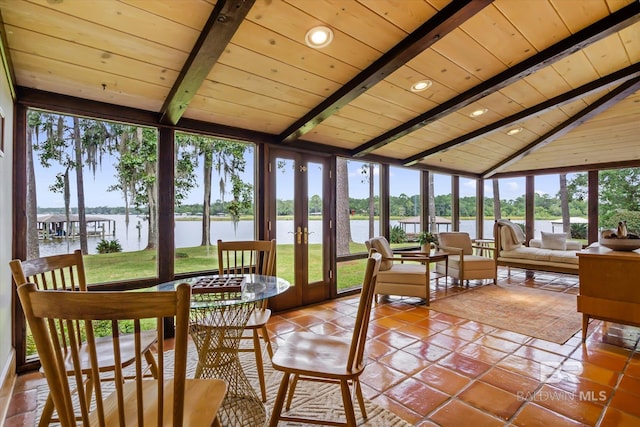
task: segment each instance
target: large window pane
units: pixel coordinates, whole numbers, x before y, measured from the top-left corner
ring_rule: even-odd
[[[343,165],[337,169],[336,177],[338,192],[346,192],[345,197],[339,197],[340,200],[349,200],[349,206],[338,206],[338,209],[344,209],[348,210],[348,215],[337,215],[338,221],[342,218],[348,218],[348,224],[338,224],[338,228],[346,237],[342,235],[337,238],[347,244],[338,244],[338,256],[342,256],[367,251],[364,244],[369,238],[380,235],[379,219],[380,201],[379,164],[343,159],[338,159],[339,164]]]
[[[494,191],[493,197],[500,200],[500,212],[501,218],[509,219],[515,223],[522,225],[524,232],[525,216],[525,190],[526,192],[525,178],[506,178],[498,180],[498,185],[493,187]]]
[[[497,189],[496,194],[500,195],[497,188],[499,184],[498,179],[490,179],[488,180],[484,180],[484,199],[483,203],[484,217],[484,238],[488,238],[490,239],[494,238],[493,233],[493,228],[496,217],[500,217],[500,210],[499,198],[497,201],[494,195],[494,189]]]
[[[573,193],[569,191],[569,185],[576,174],[553,174],[550,175],[535,176],[535,224],[536,238],[541,238],[540,232],[569,233],[572,238],[587,241],[587,209],[586,200],[578,200]],[[565,211],[568,218],[568,229],[564,231],[563,220]]]
[[[339,195],[337,200],[348,200],[348,206],[343,206],[339,204],[338,209],[344,209],[349,212],[344,215],[337,215],[337,221],[347,221],[346,225],[342,223],[337,224],[338,235],[337,252],[338,257],[337,272],[337,287],[338,291],[361,286],[365,264],[365,260],[358,260],[340,261],[339,257],[366,252],[365,241],[372,237],[380,235],[379,213],[380,209],[380,194],[379,165],[377,164],[339,158],[336,174],[337,188]]]
[[[460,195],[459,206],[460,225],[459,230],[461,231],[468,232],[471,238],[474,239],[481,237],[477,235],[477,203],[476,188],[477,180],[461,177],[459,180],[460,191],[459,192]]]
[[[157,220],[157,129],[89,119],[34,110],[28,110],[28,158],[27,163],[28,185],[28,223],[27,250],[29,259],[70,252],[80,248],[85,255],[86,275],[90,284],[156,276]]]
[[[599,228],[617,231],[618,222],[626,221],[628,232],[640,236],[640,193],[637,189],[640,185],[640,168],[622,168],[624,169],[600,170],[598,179],[599,183]],[[585,194],[587,174],[579,174],[575,178],[576,185],[570,185],[570,189],[579,191],[579,194]]]
[[[176,133],[175,210],[175,243],[176,249],[175,272],[180,273],[218,269],[216,240],[252,240],[256,237],[255,220],[254,146],[250,144],[185,133]]]
[[[452,197],[451,176],[434,173],[433,175],[434,185],[433,191],[434,201],[429,203],[429,210],[431,217],[429,218],[429,222],[432,232],[438,233],[444,231],[451,231],[453,230],[451,222],[452,208]]]
[[[396,167],[389,167],[390,207],[390,242],[393,247],[417,246],[418,234],[422,231],[420,225],[420,202],[421,198],[420,183],[420,173],[418,170]]]

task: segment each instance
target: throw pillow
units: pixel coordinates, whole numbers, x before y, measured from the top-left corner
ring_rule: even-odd
[[[542,249],[562,250],[566,250],[566,242],[567,238],[566,233],[553,233],[541,232],[542,236]]]

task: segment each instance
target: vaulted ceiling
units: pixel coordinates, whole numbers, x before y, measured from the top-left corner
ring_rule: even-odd
[[[206,121],[223,136],[257,140],[288,147],[299,147],[483,177],[640,164],[640,1],[631,0],[218,0],[0,0],[2,52],[18,98],[48,92],[153,112],[161,123],[180,126]],[[306,31],[321,24],[333,29],[332,44],[318,50],[305,44]],[[428,79],[432,85],[422,92],[412,92],[412,83]]]

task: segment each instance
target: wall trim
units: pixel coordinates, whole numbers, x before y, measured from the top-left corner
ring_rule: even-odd
[[[3,425],[7,414],[17,377],[16,370],[16,356],[15,349],[12,347],[6,363],[3,367],[0,379],[0,425]]]

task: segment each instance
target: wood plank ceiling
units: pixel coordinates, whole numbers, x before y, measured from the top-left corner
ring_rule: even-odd
[[[482,177],[539,172],[565,168],[586,169],[615,163],[640,165],[640,5],[637,0],[229,0],[210,1],[200,0],[0,0],[2,44],[6,67],[12,73],[18,97],[44,91],[159,113],[159,123],[187,126],[198,121],[210,123],[226,137],[246,138],[246,134],[274,144],[315,149]],[[324,24],[334,31],[333,43],[321,49],[308,48],[304,40],[307,29]],[[423,92],[411,92],[412,83],[427,79],[433,84]],[[475,110],[487,110],[477,118],[470,115]]]

